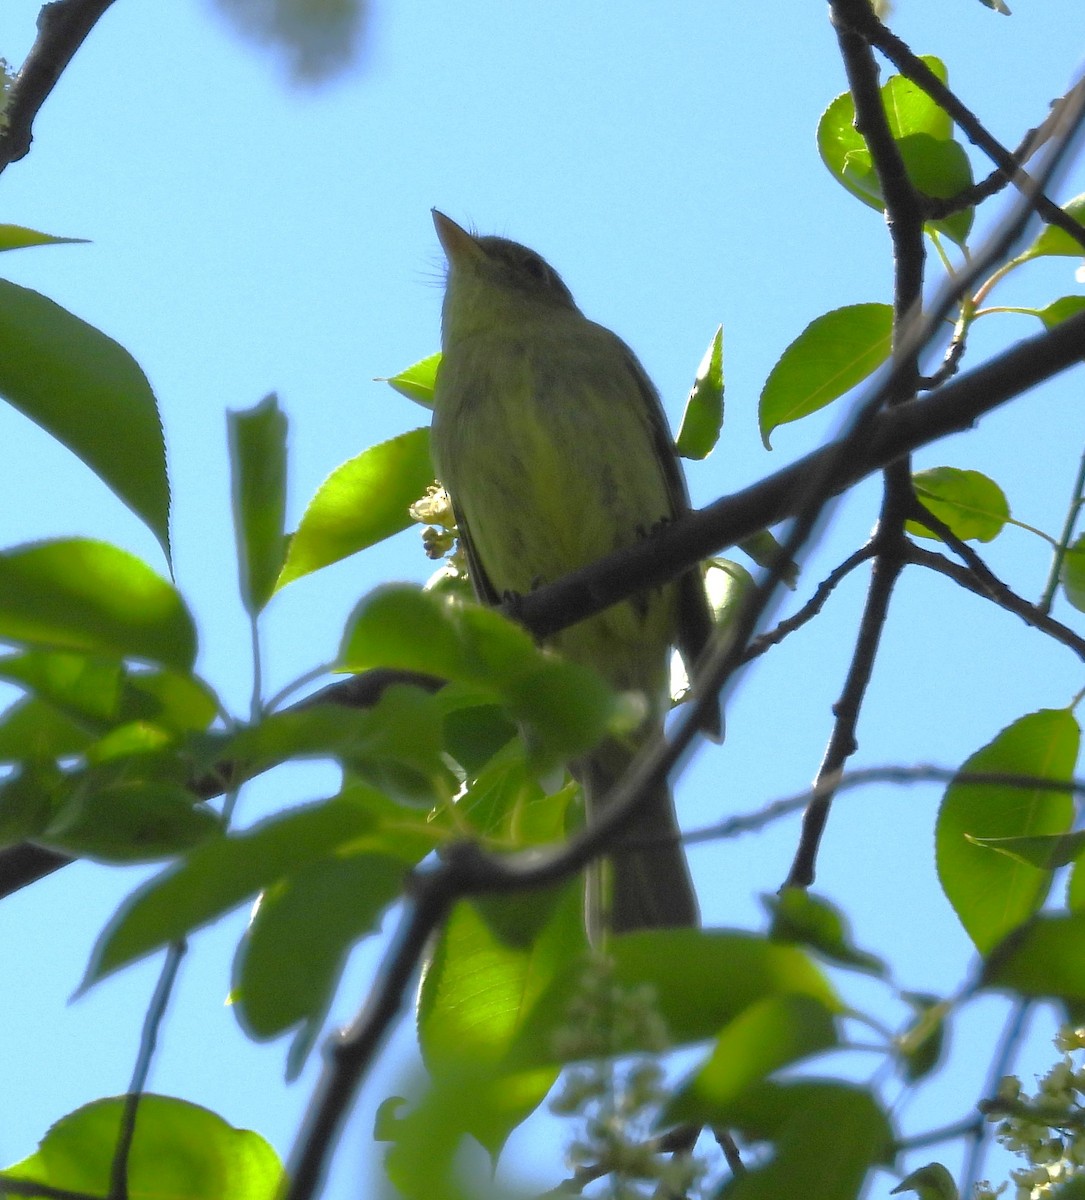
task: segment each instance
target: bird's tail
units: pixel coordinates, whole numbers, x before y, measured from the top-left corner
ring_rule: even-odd
[[[598,861],[588,869],[586,887],[586,921],[590,939],[598,944],[604,932],[622,933],[647,928],[686,927],[699,925],[699,911],[686,858],[679,840],[679,830],[669,789],[664,784],[641,804],[635,817],[626,823],[608,859]],[[613,786],[622,777],[632,761],[636,748],[608,739],[576,765],[576,774],[584,786],[588,821],[599,812]]]

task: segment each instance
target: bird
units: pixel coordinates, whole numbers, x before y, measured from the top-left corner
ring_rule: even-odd
[[[442,354],[435,383],[430,445],[436,473],[449,495],[475,595],[489,605],[529,591],[642,539],[690,509],[688,490],[659,395],[633,352],[617,335],[583,315],[561,277],[537,252],[504,237],[475,235],[434,208],[432,217],[447,264],[441,323]],[[638,594],[560,632],[546,643],[568,660],[592,668],[616,690],[644,695],[646,718],[631,735],[610,736],[569,766],[583,790],[589,823],[643,745],[661,733],[669,701],[670,655],[677,645],[691,675],[713,632],[713,617],[699,566],[671,582]],[[594,942],[612,933],[699,925],[699,911],[669,789],[665,783],[648,796],[608,850],[608,861],[588,869],[585,905],[588,933]]]

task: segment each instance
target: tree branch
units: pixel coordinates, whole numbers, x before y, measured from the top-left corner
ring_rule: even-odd
[[[979,417],[1085,359],[1085,312],[1027,340],[925,396],[873,417],[868,435],[859,440],[838,439],[763,480],[659,529],[650,537],[518,599],[517,615],[540,640],[645,588],[667,582],[700,561],[754,533],[800,513],[812,479],[823,478],[830,495],[838,495],[900,455],[972,426]],[[68,856],[27,843],[0,851],[0,899],[71,861]],[[379,672],[379,687],[374,687],[368,673],[325,688],[320,694],[324,701],[359,706],[399,679],[396,672]],[[875,385],[863,403],[877,403],[884,392]],[[207,776],[193,782],[194,789],[209,781]],[[218,792],[196,792],[209,798]]]
[[[1016,155],[1001,144],[960,100],[908,46],[885,26],[865,0],[834,0],[833,8],[836,19],[883,53],[904,77],[912,81],[946,112],[971,141],[994,162],[1005,179],[1026,190],[1031,178],[1020,168],[1025,154],[1033,152],[1045,140],[1046,123],[1026,137]],[[1030,200],[1039,215],[1048,223],[1064,230],[1085,248],[1085,230],[1041,191]]]
[[[37,114],[78,49],[114,0],[53,0],[43,6],[37,20],[38,35],[10,90],[5,113],[8,122],[0,134],[0,173],[12,162],[23,158],[29,151],[32,140],[32,127]]]

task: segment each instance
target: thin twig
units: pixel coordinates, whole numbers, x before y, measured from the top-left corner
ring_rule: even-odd
[[[831,734],[817,777],[817,795],[811,802],[804,816],[799,842],[784,887],[807,887],[814,882],[817,853],[832,803],[833,791],[827,782],[839,777],[845,763],[856,751],[858,717],[871,677],[893,590],[902,565],[898,557],[881,553],[874,562],[868,593],[842,693],[833,710],[835,717]]]
[[[963,566],[953,563],[941,554],[909,542],[904,551],[908,562],[940,573],[975,594],[994,603],[1006,611],[1018,616],[1028,625],[1044,633],[1085,661],[1085,639],[1074,630],[1049,615],[1037,606],[1021,597],[1000,580],[975,556],[978,565]]]
[[[1071,543],[1085,492],[1085,452],[1083,452],[1073,486],[1071,500],[1052,562],[1047,583],[1038,606],[1045,613],[1050,612],[1061,576],[1062,567],[1066,554]]]
[[[730,816],[710,825],[681,834],[681,843],[685,846],[730,840],[763,830],[778,821],[795,814],[824,795],[841,793],[876,784],[903,787],[929,783],[1010,788],[1024,790],[1065,793],[1085,798],[1085,778],[1051,779],[1019,773],[967,771],[930,764],[914,764],[907,766],[893,765],[850,769],[834,777],[828,776],[813,786],[788,796],[778,798],[749,813]]]
[[[855,105],[857,131],[865,138],[879,182],[894,256],[893,344],[895,389],[886,396],[887,406],[896,406],[915,395],[919,379],[919,344],[907,345],[903,334],[908,320],[921,306],[925,259],[923,235],[924,214],[920,196],[908,176],[899,145],[893,137],[879,87],[878,72],[868,41],[839,20],[839,10],[848,6],[834,3],[832,7],[839,43]],[[846,761],[856,750],[859,715],[874,669],[878,648],[901,565],[897,550],[903,539],[904,521],[913,497],[909,460],[905,456],[888,464],[874,560],[868,593],[840,699],[834,706],[834,722],[817,781],[838,777]],[[824,789],[805,812],[800,838],[785,886],[807,887],[814,881],[816,858],[832,802],[832,792]]]
[[[802,627],[821,612],[836,587],[854,570],[876,554],[875,542],[871,541],[853,553],[835,568],[818,586],[808,601],[791,616],[781,621],[771,630],[755,638],[742,656],[743,665],[764,654],[771,648],[783,642],[785,638]]]
[[[1002,1037],[988,1073],[985,1094],[989,1096],[995,1095],[1001,1078],[1009,1072],[1026,1032],[1028,1019],[1034,1004],[1030,998],[1021,998],[1014,1005],[1003,1029]],[[989,1126],[981,1119],[972,1132],[963,1172],[962,1196],[972,1196],[981,1169],[988,1139],[987,1134]]]
[[[897,1139],[893,1144],[893,1149],[900,1153],[904,1153],[968,1136],[974,1133],[977,1126],[982,1124],[983,1118],[977,1115],[965,1118],[930,1131]],[[961,1196],[969,1196],[970,1192],[962,1192]]]
[[[156,988],[144,1020],[139,1049],[128,1091],[125,1096],[119,1135],[111,1166],[110,1200],[128,1200],[127,1172],[130,1153],[134,1138],[139,1105],[145,1089],[159,1034],[181,963],[187,950],[187,942],[181,940],[169,946]]]

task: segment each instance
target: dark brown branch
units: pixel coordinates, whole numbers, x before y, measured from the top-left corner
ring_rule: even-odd
[[[538,638],[549,637],[573,621],[595,614],[645,588],[658,585],[758,531],[777,524],[799,513],[808,480],[825,472],[831,494],[838,495],[898,457],[948,435],[970,429],[980,417],[1085,359],[1085,314],[1079,314],[1051,330],[1033,336],[925,396],[874,417],[861,444],[849,444],[843,438],[810,453],[780,471],[732,495],[724,497],[657,531],[649,538],[520,598],[517,615]],[[879,403],[884,396],[884,385],[872,388],[862,403]]]
[[[948,114],[974,145],[988,156],[1006,179],[1026,188],[1029,178],[1020,170],[1023,153],[1034,151],[1046,137],[1046,126],[1030,132],[1015,155],[994,137],[959,99],[909,47],[882,23],[865,0],[833,0],[834,17],[885,55],[901,74],[917,85]],[[1085,248],[1085,230],[1041,191],[1030,199],[1037,213],[1048,223],[1064,230]]]
[[[1040,607],[1019,596],[1000,580],[980,561],[978,568],[954,563],[941,554],[909,542],[905,551],[908,562],[940,573],[966,589],[1019,617],[1028,625],[1042,632],[1070,650],[1085,662],[1085,640],[1072,629],[1052,617]]]
[[[921,196],[909,178],[899,146],[892,133],[880,91],[877,67],[865,33],[853,31],[849,15],[857,0],[833,0],[831,10],[855,108],[855,127],[865,140],[878,178],[894,252],[894,314],[896,335],[910,313],[917,310],[922,294],[924,260],[923,227],[925,215]],[[888,404],[897,403],[913,394],[917,369],[909,362],[905,371],[898,370],[897,393],[888,397]],[[899,337],[894,337],[894,347],[899,350]],[[866,0],[858,0],[859,5],[866,6]]]
[[[884,201],[886,220],[893,246],[894,270],[894,312],[895,390],[886,397],[890,407],[913,397],[919,382],[919,341],[906,345],[905,333],[910,315],[920,311],[925,263],[923,200],[908,175],[900,150],[891,130],[879,86],[877,67],[867,40],[840,20],[840,10],[848,7],[846,0],[831,7],[856,112],[856,127],[868,145]],[[857,729],[862,704],[870,682],[895,583],[901,571],[900,549],[905,518],[914,500],[909,459],[902,456],[885,469],[885,486],[870,586],[841,696],[834,706],[834,723],[817,778],[819,784],[838,776],[857,747]],[[807,887],[814,881],[816,857],[832,803],[832,790],[823,790],[806,811],[799,843],[785,886]]]
[[[0,170],[28,154],[32,140],[32,127],[37,114],[76,52],[114,0],[53,0],[42,7],[37,20],[38,35],[10,90],[6,110],[7,127],[0,132]]]
[[[860,565],[874,556],[876,552],[875,544],[871,542],[856,551],[834,569],[818,586],[808,601],[791,616],[781,621],[775,628],[755,638],[745,652],[742,659],[743,665],[762,655],[819,614],[835,589],[843,579]]]
[[[752,833],[760,832],[776,822],[792,815],[827,795],[842,793],[879,783],[899,787],[930,783],[1002,787],[1032,791],[1065,793],[1085,798],[1085,779],[1056,780],[1010,772],[962,771],[930,764],[915,764],[910,766],[885,766],[853,769],[825,778],[809,789],[773,800],[755,811],[731,816],[710,825],[683,834],[681,841],[686,846],[734,839]]]
[[[857,749],[857,729],[860,711],[872,674],[894,587],[902,566],[900,556],[881,547],[872,568],[870,585],[855,645],[841,695],[833,709],[835,718],[829,741],[817,777],[817,785],[821,794],[812,801],[805,814],[799,844],[784,887],[808,887],[814,881],[816,857],[832,801],[832,789],[824,790],[825,781],[839,777],[844,765]],[[891,536],[895,542],[900,536],[894,529]]]
[[[758,531],[796,515],[807,493],[809,480],[824,473],[830,494],[839,494],[904,453],[970,427],[981,416],[1085,359],[1085,314],[1079,314],[1053,329],[1040,333],[921,398],[874,417],[868,436],[842,453],[844,439],[821,448],[741,492],[723,498],[657,531],[653,536],[519,599],[517,616],[540,638],[549,637],[567,625],[682,573],[692,565]],[[0,899],[70,861],[69,857],[30,844],[0,851]],[[373,693],[367,674],[325,688],[320,695],[329,702],[353,704]],[[382,686],[397,679],[396,673],[380,672]],[[882,392],[875,387],[869,401],[877,403]]]

